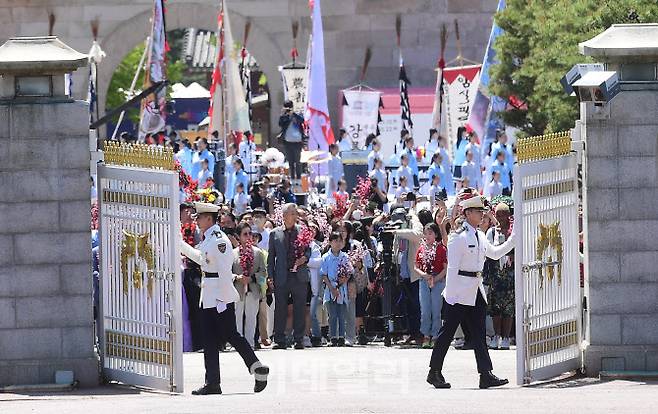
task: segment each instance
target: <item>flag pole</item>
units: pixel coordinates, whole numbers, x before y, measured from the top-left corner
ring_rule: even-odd
[[[141,57],[135,74],[132,81],[128,94],[129,99],[131,98],[134,92],[135,87],[145,60],[147,54],[150,49],[151,41],[150,35],[145,41],[146,46],[144,51]],[[119,119],[116,125],[110,140],[114,140],[125,115],[125,109],[120,114]],[[97,97],[97,103],[98,99]],[[98,102],[97,106],[98,107]]]

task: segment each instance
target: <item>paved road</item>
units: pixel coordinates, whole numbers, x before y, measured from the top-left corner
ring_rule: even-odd
[[[253,382],[239,356],[233,352],[221,355],[224,394],[220,396],[197,397],[190,395],[191,390],[203,384],[203,354],[185,354],[185,394],[179,395],[147,391],[120,386],[114,386],[57,395],[29,394],[0,394],[0,413],[113,413],[126,414],[149,413],[313,413],[461,413],[572,413],[577,412],[610,413],[657,413],[658,383],[623,381],[600,382],[594,379],[569,379],[537,386],[520,388],[512,385],[499,389],[479,390],[473,352],[450,350],[444,370],[445,377],[454,385],[451,390],[435,390],[425,382],[430,350],[389,348],[381,346],[370,346],[366,348],[330,348],[280,351],[262,350],[258,356],[273,369],[268,389],[257,395],[252,394]],[[515,351],[493,351],[492,356],[496,374],[507,377],[514,383]]]

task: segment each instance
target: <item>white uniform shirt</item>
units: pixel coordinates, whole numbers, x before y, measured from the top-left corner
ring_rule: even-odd
[[[249,141],[245,142],[246,141],[241,141],[239,145],[239,156],[243,162],[246,171],[251,173],[254,169],[252,168],[253,158],[253,153],[256,149],[254,143]]]
[[[350,136],[347,136],[341,140],[338,144],[340,153],[341,152],[346,151],[351,151],[352,149],[352,140],[348,137]]]
[[[474,306],[476,301],[478,288],[486,302],[486,295],[481,277],[472,277],[459,275],[458,271],[482,272],[486,257],[498,260],[513,249],[515,241],[514,231],[505,243],[495,246],[489,242],[483,231],[474,229],[469,223],[464,223],[463,228],[460,232],[451,234],[448,241],[447,252],[448,265],[447,269],[446,284],[443,295],[447,303],[451,305],[458,304]]]
[[[205,309],[216,307],[219,312],[225,310],[227,304],[239,301],[239,295],[233,284],[232,266],[234,259],[233,248],[229,239],[218,225],[214,225],[204,232],[204,240],[194,248],[184,242],[181,237],[179,244],[181,253],[201,266],[202,273],[216,273],[220,276],[216,278],[202,278],[201,287],[200,304]]]
[[[248,206],[250,202],[250,196],[243,192],[239,193],[236,193],[233,198],[234,208],[234,213],[237,215],[241,215],[246,212]]]
[[[369,153],[367,163],[368,161],[368,171],[370,172],[374,170],[375,160],[378,158],[382,158],[379,152],[373,150]]]
[[[482,177],[480,168],[478,164],[473,161],[465,161],[462,165],[462,177],[467,177],[469,180],[469,186],[478,190],[482,188]]]
[[[377,180],[377,185],[380,190],[384,193],[386,193],[387,180],[385,171],[380,169],[376,169],[371,171],[370,170],[369,177],[378,179]]]
[[[485,185],[484,192],[484,196],[490,198],[496,197],[497,196],[502,195],[503,190],[503,186],[500,182],[496,182],[492,180]]]

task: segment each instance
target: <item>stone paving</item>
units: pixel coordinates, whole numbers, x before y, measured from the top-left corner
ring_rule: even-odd
[[[431,350],[390,348],[374,345],[369,347],[308,349],[303,351],[259,351],[258,356],[272,368],[269,387],[259,395],[252,394],[253,381],[236,352],[221,354],[224,395],[200,397],[190,395],[191,390],[201,385],[203,380],[203,354],[185,354],[185,393],[180,395],[142,390],[118,385],[94,389],[86,389],[54,395],[33,394],[0,394],[0,413],[9,413],[173,413],[427,413],[448,412],[471,413],[571,413],[578,412],[655,413],[658,400],[658,383],[623,381],[605,382],[590,378],[570,378],[528,387],[507,386],[499,389],[480,390],[472,351],[449,351],[443,373],[453,386],[451,390],[436,390],[424,382]],[[507,377],[515,383],[515,351],[491,351],[496,375]]]

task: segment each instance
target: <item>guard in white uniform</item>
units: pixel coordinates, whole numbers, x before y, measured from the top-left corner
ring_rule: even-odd
[[[483,232],[477,228],[483,217],[485,208],[482,198],[476,193],[472,198],[461,201],[460,205],[466,218],[463,227],[450,235],[447,248],[448,263],[442,311],[443,324],[434,345],[427,382],[438,388],[450,388],[450,384],[446,382],[441,372],[445,356],[459,324],[465,324],[470,332],[480,378],[479,388],[486,388],[508,384],[508,380],[498,378],[492,374],[492,365],[487,348],[485,323],[486,313],[486,296],[482,279],[482,271],[486,257],[496,260],[513,250],[515,237],[514,232],[505,243],[495,246],[490,243]]]
[[[205,384],[202,388],[191,392],[195,395],[221,394],[219,364],[219,344],[228,342],[236,349],[244,361],[250,373],[255,376],[254,392],[260,392],[266,387],[269,368],[261,363],[244,337],[237,332],[234,303],[240,297],[233,284],[233,278],[231,270],[234,258],[231,242],[216,223],[220,206],[204,203],[195,203],[197,225],[203,234],[203,241],[194,248],[185,243],[181,238],[179,242],[181,253],[201,266],[202,274],[200,302],[201,309],[201,326],[204,346]]]

